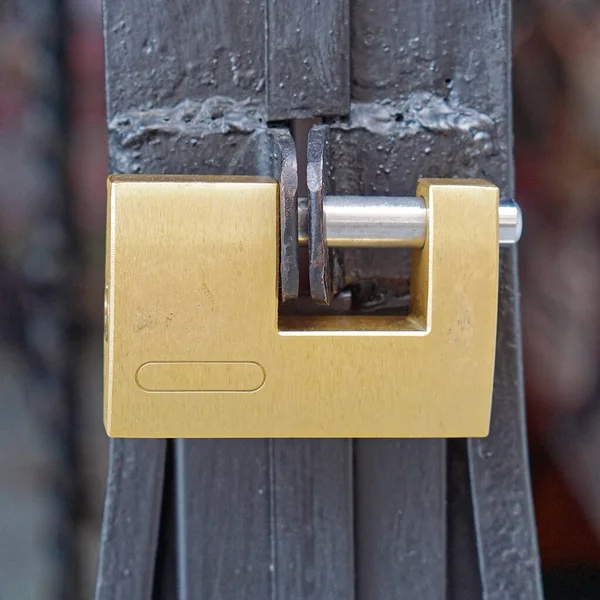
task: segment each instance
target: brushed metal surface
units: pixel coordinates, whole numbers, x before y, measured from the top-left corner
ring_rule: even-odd
[[[413,260],[411,314],[407,317],[356,316],[278,317],[278,184],[263,178],[145,176],[115,176],[109,179],[109,214],[107,248],[108,340],[105,344],[105,424],[109,435],[123,437],[448,437],[484,436],[488,432],[494,365],[498,279],[498,188],[479,180],[421,180],[417,192],[428,207],[428,236],[423,250],[416,250]],[[257,362],[269,373],[261,387],[253,393],[173,391],[147,393],[137,385],[135,375],[141,365],[153,362]],[[190,384],[183,372],[179,384],[170,373],[164,388],[183,390]]]

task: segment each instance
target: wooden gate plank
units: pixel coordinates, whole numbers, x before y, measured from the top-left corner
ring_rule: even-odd
[[[352,445],[350,440],[321,439],[301,440],[272,440],[273,481],[275,568],[275,598],[283,600],[352,600],[354,596],[353,533],[352,510]]]
[[[489,438],[468,440],[474,514],[477,531],[478,552],[484,600],[503,600],[507,598],[521,600],[541,600],[543,596],[526,442],[520,323],[519,314],[516,251],[503,249],[500,275],[499,326],[491,429]]]
[[[446,563],[445,558],[445,532],[446,512],[445,489],[445,443],[440,440],[383,440],[357,440],[356,445],[356,556],[357,598],[367,600],[403,598],[417,598],[425,600],[442,600],[445,596]]]
[[[166,444],[166,440],[135,440],[113,439],[110,444],[109,467],[100,546],[98,574],[95,596],[96,600],[128,600],[134,598],[141,600],[150,600],[152,593],[162,499]]]
[[[202,598],[236,599],[241,598],[269,598],[271,594],[271,575],[273,570],[271,543],[269,480],[268,440],[178,440],[176,446],[177,508],[179,560],[179,600]]]
[[[173,105],[185,99],[201,99],[219,95],[240,100],[249,98],[264,106],[264,1],[240,2],[233,0],[180,0],[169,2],[161,0],[131,0],[124,2],[104,0],[105,54],[107,81],[107,106],[109,117],[131,109],[142,110]]]
[[[266,23],[267,39],[266,65],[267,79],[267,112],[270,120],[297,119],[331,115],[336,116],[348,114],[350,99],[349,0],[334,0],[310,2],[299,2],[295,0],[267,0],[267,19]]]
[[[350,599],[353,586],[351,456],[348,441],[280,440],[269,446],[266,440],[178,440],[175,446],[176,468],[179,593],[181,598],[218,597],[225,600],[243,597],[292,597],[337,598],[340,594]],[[235,0],[201,3],[185,0],[168,7],[163,2],[139,0],[128,2],[105,0],[109,142],[112,172],[151,173],[273,174],[274,147],[266,124],[264,74],[264,7],[261,0],[241,4]]]
[[[447,448],[448,458],[447,492],[448,496],[447,521],[447,598],[459,600],[482,600],[482,586],[478,561],[476,536],[471,491],[467,445],[467,441],[463,439],[448,440]]]
[[[418,176],[451,176],[485,177],[498,184],[506,195],[512,192],[510,65],[510,2],[488,0],[466,4],[463,0],[435,3],[412,0],[381,0],[377,3],[356,0],[351,4],[352,102],[349,119],[332,125],[332,160],[334,193],[413,194]],[[360,598],[389,598],[389,590],[396,590],[399,597],[423,597],[417,577],[411,577],[408,563],[398,562],[398,546],[405,543],[405,555],[430,557],[431,549],[446,546],[445,519],[437,508],[445,499],[445,453],[431,449],[441,441],[425,441],[420,452],[431,457],[420,462],[418,453],[402,477],[408,482],[405,496],[393,502],[387,497],[396,493],[403,464],[400,447],[390,443],[383,452],[372,446],[382,442],[364,440],[357,443],[356,458],[357,499],[355,504],[357,532],[379,531],[379,560],[373,561],[358,542],[356,561]],[[468,444],[479,553],[470,548],[471,561],[477,555],[482,569],[480,584],[486,598],[500,592],[502,579],[514,565],[504,564],[494,546],[493,515],[502,517],[508,532],[522,532],[523,549],[517,553],[530,562],[519,582],[520,590],[536,589],[535,549],[529,543],[534,535],[525,458],[520,452],[524,445],[522,413],[523,397],[510,381],[517,381],[516,346],[521,343],[510,323],[514,316],[515,274],[510,265],[513,258],[502,252],[503,285],[514,293],[500,292],[500,324],[500,364],[508,365],[497,380],[492,440],[503,434],[514,443],[512,466],[519,475],[504,492],[500,471],[483,470],[474,457],[473,448],[486,448],[486,442],[473,441]],[[386,531],[378,522],[393,522],[398,511],[418,526],[429,523],[420,538],[398,541],[392,527]],[[430,598],[444,598],[446,586],[444,567],[431,570]],[[464,544],[453,521],[447,551],[449,557]],[[510,496],[516,493],[526,518],[514,513],[509,520]],[[448,597],[462,597],[455,584],[460,573],[451,572]],[[360,582],[367,576],[374,582],[386,581],[387,588],[380,591]],[[466,564],[448,558],[448,568],[463,570]],[[502,389],[510,389],[511,403],[504,400]],[[465,534],[472,526],[469,519],[464,518]],[[498,465],[506,450],[497,451]],[[376,487],[378,495],[361,490]],[[445,552],[433,553],[445,562]],[[476,596],[478,586],[474,584],[471,589]],[[450,512],[451,520],[461,514]],[[457,493],[453,479],[451,493]],[[341,264],[348,263],[342,252]],[[476,544],[472,533],[470,545]]]
[[[109,142],[112,172],[157,173],[270,174],[270,144],[264,110],[264,44],[264,3],[215,0],[201,3],[190,0],[168,3],[157,0],[136,0],[126,3],[115,0],[104,0]],[[175,447],[176,465],[175,474],[177,531],[178,569],[178,589],[160,591],[166,597],[203,597],[240,598],[239,590],[247,590],[249,597],[270,598],[271,537],[269,523],[268,455],[266,441],[179,441]],[[163,577],[166,586],[173,580]]]

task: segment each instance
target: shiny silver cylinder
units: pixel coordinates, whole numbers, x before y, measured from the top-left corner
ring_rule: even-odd
[[[521,210],[517,203],[511,199],[506,200],[501,200],[499,207],[499,241],[500,245],[512,245],[517,243],[521,239],[523,225],[522,222],[522,215]]]
[[[324,202],[325,222],[327,243],[329,247],[405,247],[420,248],[424,245],[427,232],[427,210],[422,198],[410,197],[351,196],[327,196]],[[499,241],[501,245],[513,245],[519,240],[522,232],[522,221],[520,208],[512,199],[499,202]],[[298,236],[300,245],[308,245],[308,206],[306,198],[298,198]]]
[[[423,199],[410,197],[342,196],[326,196],[324,203],[327,242],[330,247],[423,247],[427,231],[427,213]],[[305,245],[308,241],[308,207],[306,198],[299,198],[298,218],[299,222],[299,243]]]

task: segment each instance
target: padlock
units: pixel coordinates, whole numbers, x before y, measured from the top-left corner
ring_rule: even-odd
[[[420,180],[415,194],[422,206],[423,232],[412,259],[410,314],[404,316],[358,315],[292,315],[280,311],[280,192],[277,181],[255,177],[111,176],[108,182],[108,212],[105,323],[105,426],[110,437],[459,437],[486,436],[489,428],[496,338],[499,249],[499,193],[496,187],[482,180]]]

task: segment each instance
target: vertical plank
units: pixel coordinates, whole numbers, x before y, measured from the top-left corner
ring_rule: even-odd
[[[200,3],[190,0],[165,3],[160,0],[134,0],[127,2],[103,0],[107,104],[110,166],[111,172],[130,173],[271,174],[270,144],[266,130],[264,79],[264,25],[265,13],[263,0],[239,3],[234,0],[208,0]]]
[[[448,177],[459,176],[487,178],[499,185],[506,195],[512,191],[510,67],[510,8],[508,0],[467,3],[461,0],[438,3],[415,0],[385,0],[375,3],[364,0],[351,2],[352,100],[349,118],[332,124],[333,193],[413,194],[418,176]],[[388,599],[392,589],[398,597],[456,598],[463,592],[454,585],[469,564],[451,558],[456,551],[464,551],[465,539],[457,537],[457,523],[451,522],[447,547],[445,514],[438,508],[445,500],[446,454],[435,447],[444,441],[424,441],[418,449],[399,443],[363,440],[356,443],[356,503],[358,598]],[[515,273],[509,255],[502,253],[503,290],[500,296],[500,333],[507,341],[499,345],[499,364],[507,367],[497,378],[492,440],[505,436],[513,442],[511,465],[519,474],[505,492],[500,471],[477,469],[473,448],[486,449],[486,441],[468,443],[474,514],[470,548],[471,572],[477,573],[476,556],[481,566],[481,589],[486,597],[501,597],[501,581],[515,565],[490,549],[501,536],[493,530],[492,515],[503,515],[507,537],[521,531],[526,544],[535,536],[532,518],[514,513],[509,519],[510,497],[516,493],[521,500],[530,500],[525,459],[521,396],[513,383],[518,380],[517,348],[520,341],[510,323],[514,316]],[[464,514],[456,512],[456,476],[468,485],[463,468],[452,464],[450,519],[461,518],[468,534],[470,525]],[[529,544],[527,551],[519,555],[532,561],[519,580],[519,590],[536,589],[535,549]],[[420,537],[402,536],[379,523],[393,522],[397,513],[424,533]],[[369,262],[369,252],[342,252],[340,264]],[[427,560],[444,562],[419,572],[429,579],[426,591],[411,568],[427,565]],[[370,556],[373,546],[360,542],[363,535],[378,535],[378,561]],[[499,507],[482,521],[481,504]],[[498,445],[494,455],[500,466],[504,451]],[[478,585],[472,582],[471,595],[478,596]],[[403,462],[404,452],[414,457],[408,464]],[[445,565],[452,570],[447,585]],[[406,278],[409,273],[399,270],[397,276]],[[397,487],[406,488],[403,496],[398,495]],[[398,560],[409,555],[412,561]],[[384,580],[387,587],[376,587]]]
[[[451,135],[442,140],[432,123],[418,125],[418,112],[424,109],[432,114],[427,102],[434,104],[434,78],[429,63],[436,58],[439,29],[436,13],[444,11],[443,4],[434,6],[428,2],[385,0],[375,3],[353,0],[351,7],[352,102],[349,120],[332,124],[331,162],[332,168],[332,193],[413,195],[418,175],[427,173],[433,176],[441,173],[427,172],[432,161],[422,152],[426,143],[437,146],[439,154],[456,152],[456,137]],[[357,440],[355,453],[356,596],[358,600],[388,600],[392,598],[421,598],[429,600],[442,600],[446,593],[446,445],[444,440]],[[368,264],[374,261],[374,251],[342,251],[341,264]],[[407,267],[399,252],[376,257],[382,270],[382,261]],[[396,266],[396,278],[408,279],[408,270],[403,271]],[[410,49],[411,57],[402,58]]]
[[[280,597],[351,598],[353,584],[352,565],[351,459],[348,441],[279,440],[271,445],[265,440],[177,440],[175,447],[177,504],[178,592],[180,598],[215,597],[227,599]],[[158,0],[133,0],[128,3],[104,0],[111,169],[116,172],[273,174],[273,145],[266,123],[265,84],[265,14],[263,0],[240,3],[234,0],[199,3],[183,0],[168,5]],[[303,74],[294,70],[286,81],[290,88],[301,90]],[[340,86],[345,82],[334,70],[328,76],[340,78]],[[297,49],[310,57],[311,47]]]
[[[499,329],[491,428],[489,438],[469,440],[469,457],[479,560],[484,600],[502,600],[506,598],[521,600],[539,600],[543,598],[534,514],[530,482],[526,440],[520,323],[519,315],[516,252],[512,250],[502,250],[503,258],[500,276]]]
[[[482,586],[478,563],[476,537],[469,469],[469,464],[466,440],[461,439],[448,440],[447,448],[448,452],[448,469],[447,494],[448,498],[447,517],[447,598],[461,600],[480,600],[482,596]]]
[[[300,440],[271,440],[272,468],[273,523],[275,558],[275,598],[283,600],[352,600],[354,595],[352,496],[352,444],[350,440],[318,439]]]
[[[160,0],[104,0],[109,146],[111,171],[129,173],[272,174],[272,146],[266,124],[264,94],[264,4],[262,0],[240,3],[235,0],[211,0],[200,3],[190,0],[165,3]],[[161,582],[161,597],[236,599],[242,597],[269,598],[271,593],[271,548],[268,451],[266,441],[207,440],[203,441],[177,441],[175,449],[175,519],[164,534],[177,539],[177,590],[169,573],[156,572],[155,581]],[[168,563],[157,562],[157,568],[169,568]]]
[[[173,105],[185,99],[208,98],[218,95],[237,100],[247,99],[259,105],[264,105],[264,4],[262,0],[247,2],[236,2],[232,0],[178,0],[170,2],[159,0],[131,0],[127,2],[104,0],[105,42],[105,60],[107,79],[107,106],[109,117],[130,109],[142,110]]]
[[[305,2],[293,0],[267,0],[266,41],[267,107],[269,120],[298,119],[332,115],[336,116],[348,114],[350,98],[349,17],[349,0],[336,0]]]
[[[175,521],[176,517],[176,504],[174,462],[174,440],[167,439],[166,444],[165,464],[163,486],[162,506],[161,506],[156,558],[154,570],[154,581],[152,591],[152,600],[173,600],[174,593],[178,588],[177,538],[173,534],[176,529]]]
[[[241,598],[271,598],[271,577],[274,570],[271,543],[270,500],[268,450],[268,440],[178,440],[176,444],[177,502],[179,581],[179,600],[192,600],[198,598],[236,599]]]
[[[113,439],[110,445],[109,468],[101,537],[98,574],[95,596],[96,600],[150,600],[152,596],[163,486],[166,440],[135,440]]]
[[[368,600],[410,598],[441,600],[444,596],[445,580],[445,443],[441,440],[383,440],[357,440],[356,445],[356,556],[357,598]]]

